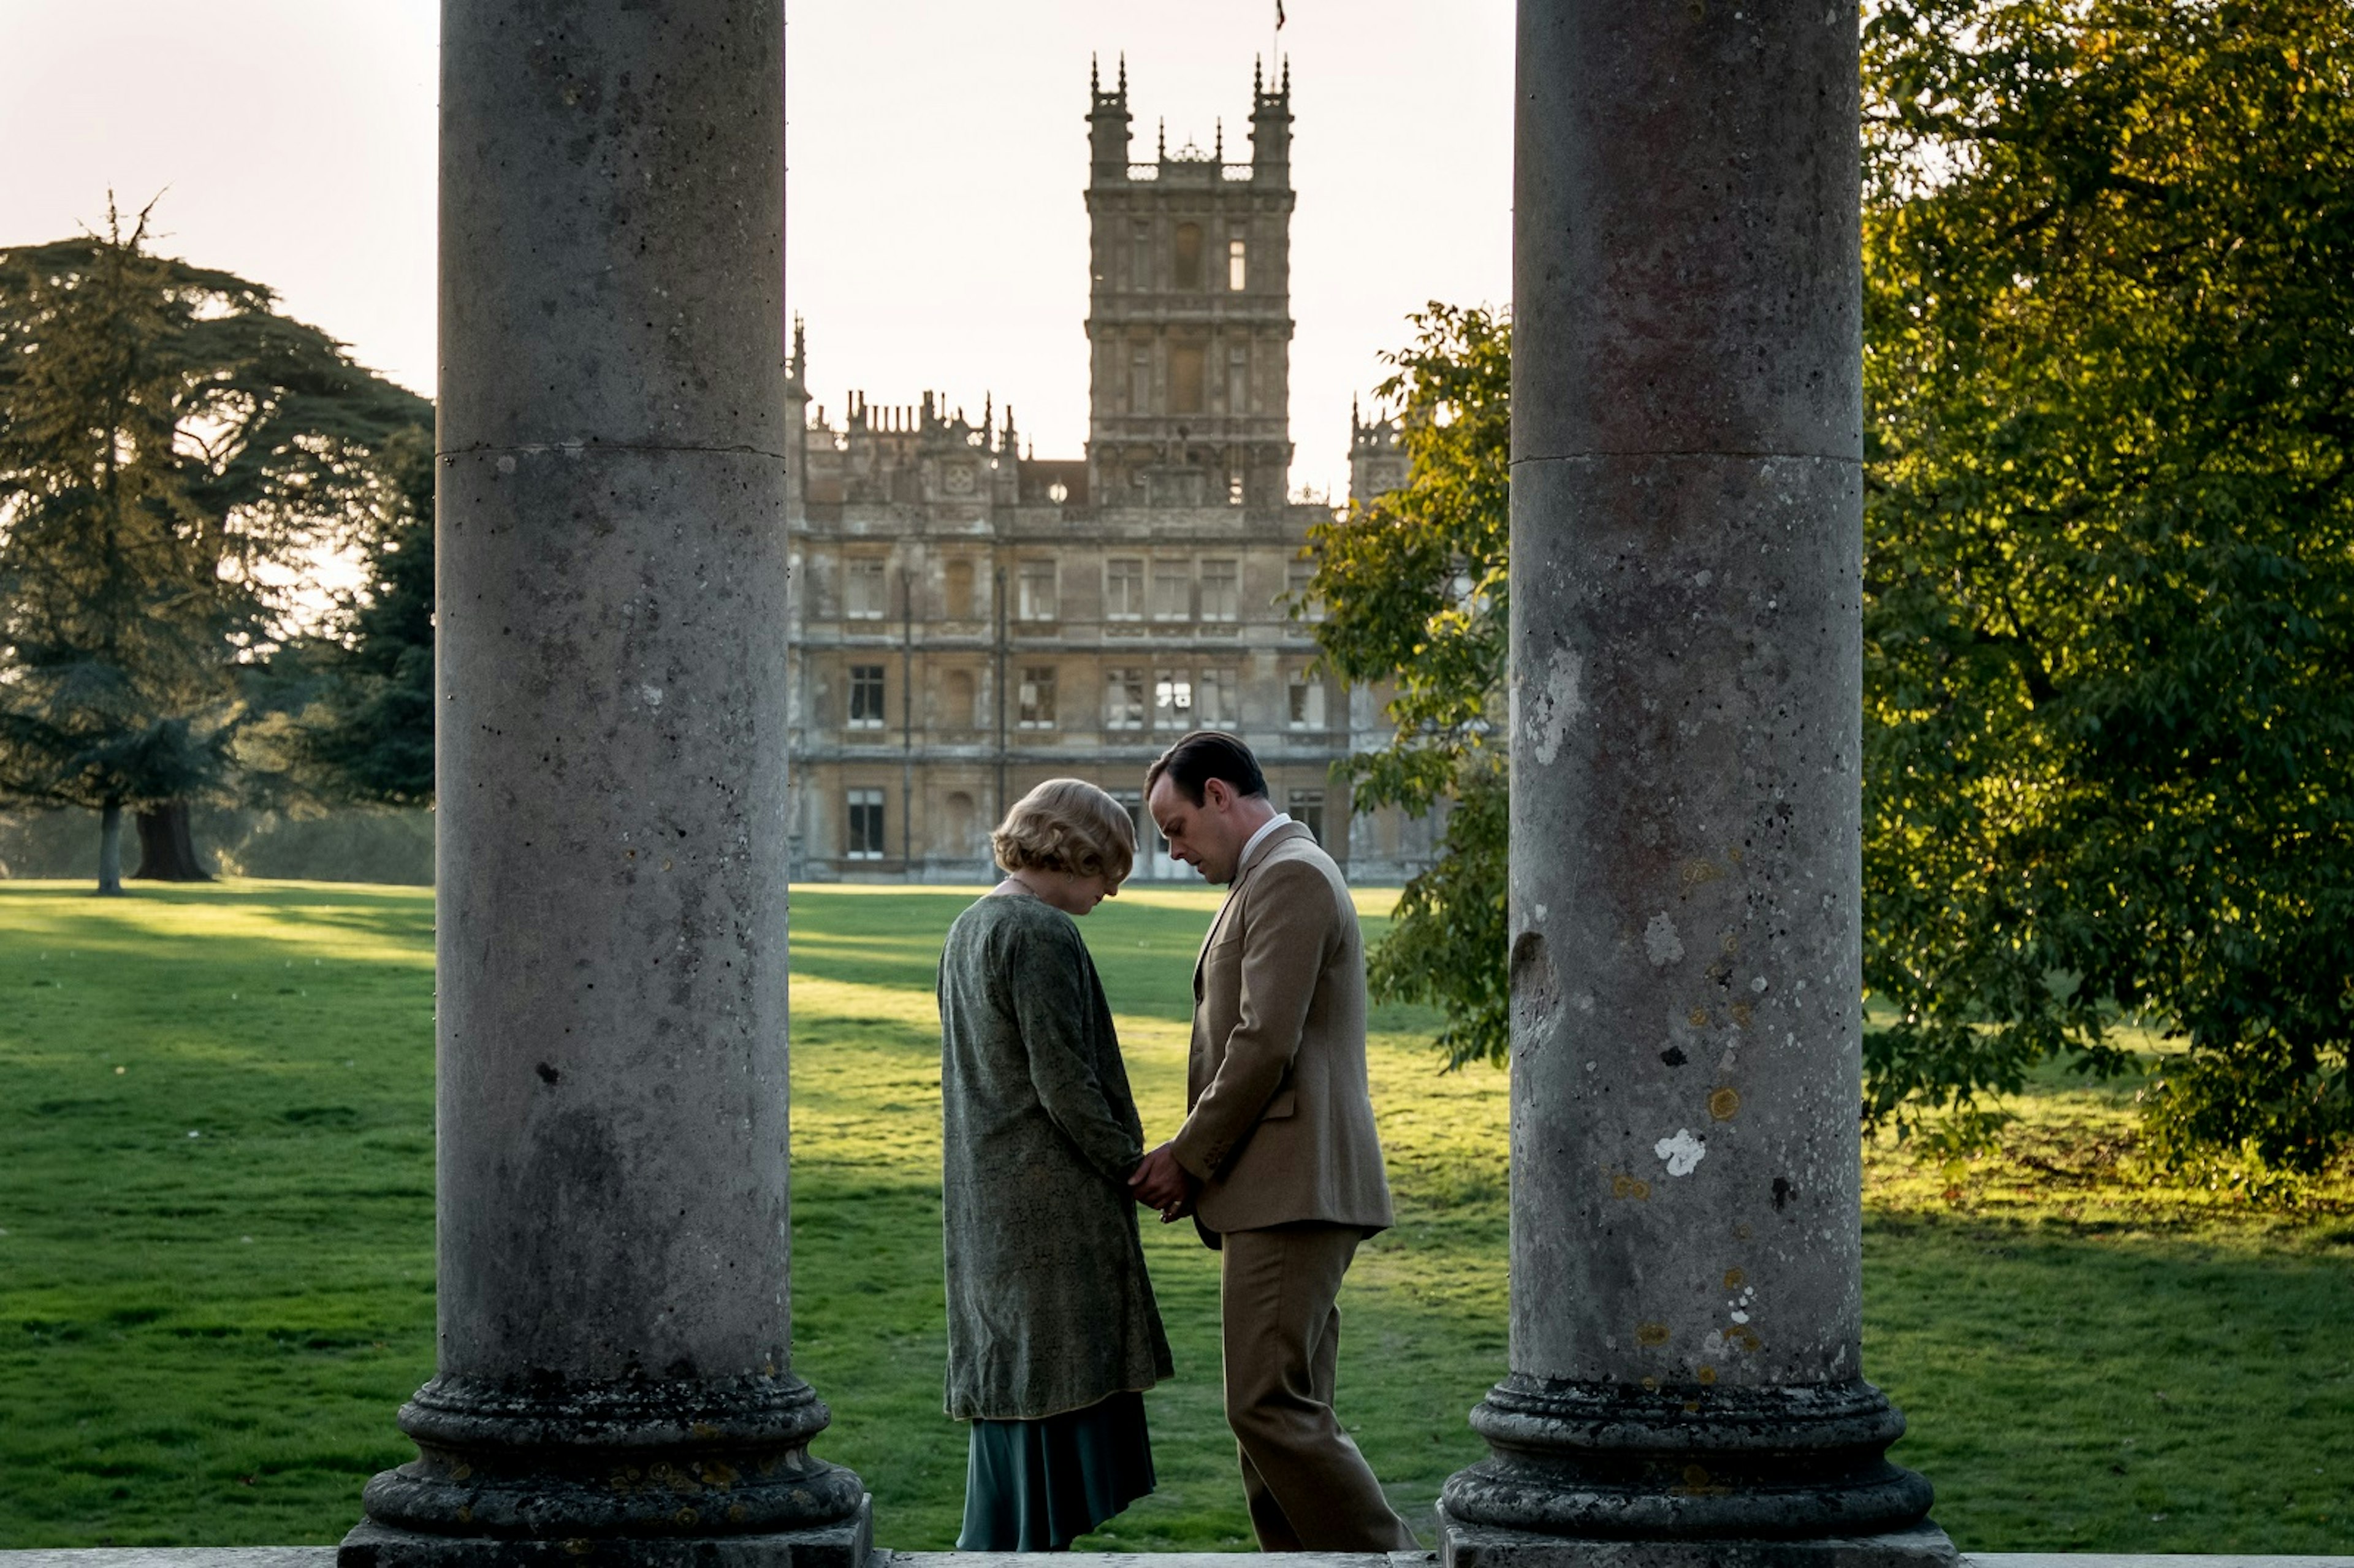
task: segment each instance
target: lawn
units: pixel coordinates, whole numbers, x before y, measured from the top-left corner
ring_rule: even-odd
[[[419,890],[253,882],[95,901],[76,885],[0,883],[0,1547],[332,1542],[355,1520],[361,1480],[404,1455],[390,1413],[431,1368],[430,895]],[[1866,1365],[1913,1419],[1897,1456],[1936,1481],[1939,1518],[1967,1550],[2276,1552],[2354,1552],[2354,1182],[2340,1177],[2293,1211],[2253,1209],[2232,1193],[2153,1186],[2132,1167],[2131,1084],[2091,1087],[2053,1073],[2031,1086],[2003,1154],[1952,1163],[1880,1145],[1870,1151]],[[807,888],[794,894],[796,1363],[837,1413],[818,1451],[857,1468],[875,1495],[879,1541],[902,1550],[947,1546],[960,1500],[962,1431],[941,1415],[933,954],[964,893]],[[1346,1294],[1341,1410],[1398,1502],[1425,1529],[1440,1479],[1478,1453],[1461,1416],[1504,1364],[1504,1078],[1493,1069],[1434,1073],[1425,1015],[1380,1012],[1372,1065],[1401,1223],[1367,1249]],[[1147,1245],[1178,1360],[1178,1379],[1150,1396],[1162,1489],[1087,1544],[1106,1550],[1242,1549],[1248,1540],[1217,1408],[1214,1268],[1188,1231],[1149,1226]],[[1208,893],[1131,891],[1084,923],[1114,1002],[1150,1130],[1167,1130],[1180,1113],[1189,964],[1212,906]]]

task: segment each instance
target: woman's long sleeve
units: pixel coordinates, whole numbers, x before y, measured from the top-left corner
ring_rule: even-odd
[[[1076,932],[1029,933],[1016,949],[1007,980],[1028,1059],[1031,1082],[1048,1116],[1098,1171],[1123,1184],[1142,1158],[1141,1140],[1132,1105],[1115,1099],[1099,1069],[1090,1031],[1098,1021],[1091,960]]]

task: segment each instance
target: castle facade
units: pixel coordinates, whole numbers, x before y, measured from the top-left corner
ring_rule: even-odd
[[[989,829],[1028,788],[1055,775],[1090,779],[1123,800],[1139,821],[1140,878],[1194,879],[1170,858],[1141,808],[1148,763],[1187,728],[1220,727],[1242,735],[1263,760],[1275,804],[1308,824],[1359,881],[1401,880],[1429,854],[1429,829],[1390,811],[1353,813],[1331,765],[1383,736],[1377,694],[1345,688],[1314,669],[1307,531],[1332,509],[1288,500],[1290,84],[1254,79],[1248,162],[1225,162],[1223,142],[1135,164],[1124,61],[1114,89],[1090,90],[1090,428],[1084,458],[1045,461],[1023,454],[1013,412],[986,404],[978,423],[930,393],[915,406],[879,407],[853,393],[838,425],[811,407],[798,326],[789,383],[801,440],[789,457],[795,603],[791,619],[794,875],[812,880],[976,881],[990,876]],[[1352,493],[1365,498],[1403,482],[1405,464],[1391,426],[1352,420]]]

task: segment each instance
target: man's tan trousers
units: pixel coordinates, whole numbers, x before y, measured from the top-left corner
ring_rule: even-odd
[[[1262,1551],[1370,1551],[1416,1550],[1417,1540],[1386,1501],[1374,1475],[1333,1414],[1340,1323],[1336,1297],[1363,1233],[1355,1226],[1305,1224],[1225,1234],[1222,1239],[1222,1310],[1225,1412],[1238,1443],[1241,1475],[1256,1534]]]

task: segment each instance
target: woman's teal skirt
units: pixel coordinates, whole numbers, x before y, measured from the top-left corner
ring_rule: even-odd
[[[1036,1420],[972,1419],[965,1510],[956,1549],[962,1552],[1061,1551],[1154,1489],[1155,1478],[1141,1393],[1124,1391],[1080,1410]]]

